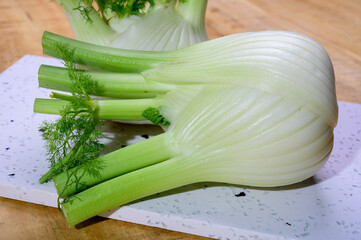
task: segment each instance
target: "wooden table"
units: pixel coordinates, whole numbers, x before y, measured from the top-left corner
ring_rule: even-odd
[[[208,35],[211,39],[229,34],[250,31],[273,30],[286,30],[300,32],[313,38],[323,45],[328,52],[333,62],[335,70],[338,100],[361,103],[361,2],[357,0],[305,0],[209,0],[206,19]],[[68,228],[66,221],[57,209],[8,199],[0,198],[0,238],[7,239],[206,239],[201,237],[119,221],[97,217],[90,220],[75,228]],[[66,36],[73,37],[70,27],[65,16],[56,3],[48,0],[0,0],[0,72],[4,70],[25,54],[42,55],[41,42],[42,31],[46,30]]]

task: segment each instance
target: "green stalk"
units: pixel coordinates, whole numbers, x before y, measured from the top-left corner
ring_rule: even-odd
[[[91,94],[98,96],[121,98],[150,98],[169,91],[173,88],[173,86],[165,84],[148,81],[140,74],[136,73],[122,73],[98,71],[84,71],[85,74],[90,76],[93,81],[97,82],[98,86]],[[57,67],[45,65],[41,65],[38,72],[39,86],[48,89],[71,92],[72,82],[69,77],[69,72],[67,68]]]
[[[146,120],[142,115],[145,110],[150,107],[153,108],[159,108],[161,101],[157,99],[131,99],[129,100],[97,100],[99,108],[99,118],[105,120],[124,120],[128,121],[139,120]]]
[[[67,101],[73,102],[77,101],[77,98],[71,95],[65,94],[54,92],[53,91],[50,95],[51,98],[56,99],[63,100],[69,102]]]
[[[90,0],[88,4],[77,0],[56,0],[61,7],[65,14],[66,14],[73,31],[77,39],[95,44],[104,45],[108,44],[116,38],[116,33],[105,23],[101,17],[92,6]],[[85,10],[83,13],[86,11],[86,15],[82,14],[80,10],[75,9],[80,7]]]
[[[203,180],[199,174],[198,168],[193,165],[194,161],[180,157],[176,157],[169,160],[128,173],[99,184],[70,197],[63,202],[61,206],[63,212],[67,219],[70,226],[75,225],[87,219],[103,212],[107,210],[153,194],[196,182]]]
[[[154,52],[146,51],[130,50],[107,47],[97,45],[83,42],[71,39],[45,31],[42,40],[43,52],[47,55],[58,58],[62,57],[59,52],[59,46],[67,46],[72,51],[74,63],[100,69],[113,71],[140,72],[144,70],[150,69],[163,63],[173,60],[172,51]]]
[[[111,99],[97,100],[93,100],[99,109],[98,117],[103,120],[120,120],[127,121],[142,120],[146,120],[142,115],[145,110],[150,107],[155,108],[159,108],[161,105],[161,100],[154,98],[152,99],[143,99],[115,100]],[[69,104],[69,101],[62,100],[46,99],[42,99],[36,98],[34,104],[34,112],[38,113],[53,114],[58,115],[60,110],[66,105]]]
[[[43,113],[50,114],[59,115],[59,111],[65,106],[70,103],[68,101],[55,99],[46,99],[36,98],[34,102],[34,106],[33,111],[36,113]]]
[[[54,183],[60,197],[64,197],[68,196],[92,186],[131,171],[132,171],[158,163],[173,157],[173,153],[165,143],[165,138],[164,133],[132,145],[126,147],[100,157],[98,159],[103,167],[99,170],[100,178],[92,176],[86,173],[86,169],[81,167],[72,169],[66,172],[63,172],[53,178]],[[79,176],[83,176],[78,183]],[[138,150],[142,148],[142,152]]]
[[[190,23],[195,27],[197,27],[205,29],[204,25],[205,25],[204,19],[205,19],[206,8],[207,4],[207,0],[188,0],[183,3],[179,4],[178,8],[180,13],[186,21]]]

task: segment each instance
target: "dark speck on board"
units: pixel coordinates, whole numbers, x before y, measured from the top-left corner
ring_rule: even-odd
[[[15,176],[15,173],[12,173],[10,174],[7,175],[11,177]]]
[[[148,139],[150,137],[146,134],[140,136],[144,137],[142,138]]]
[[[246,196],[246,193],[244,192],[240,192],[239,194],[235,194],[236,197],[241,197]]]

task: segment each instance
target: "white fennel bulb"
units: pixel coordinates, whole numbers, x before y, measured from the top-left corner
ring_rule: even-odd
[[[175,103],[166,104],[160,111],[172,123],[167,133],[174,151],[191,159],[192,166],[200,164],[197,168],[203,179],[197,180],[234,183],[253,186],[276,186],[285,185],[301,181],[312,176],[326,163],[333,146],[333,130],[337,123],[338,113],[333,67],[328,55],[321,45],[306,36],[296,33],[277,31],[268,31],[233,35],[221,38],[181,50],[182,54],[177,60],[177,64],[169,64],[143,72],[145,78],[160,82],[179,84],[196,83],[207,86],[180,112],[173,111]]]
[[[75,36],[79,40],[91,43],[125,49],[150,50],[155,51],[172,50],[181,48],[207,40],[207,35],[204,22],[207,0],[151,0],[147,1],[139,0],[132,1],[118,0],[57,0],[58,4],[60,5],[67,16]]]
[[[96,106],[97,117],[105,119],[138,120],[146,107],[156,108],[171,124],[165,132],[157,136],[121,149],[99,158],[106,166],[100,170],[100,179],[85,173],[81,167],[82,184],[87,187],[78,190],[77,185],[67,186],[68,182],[78,182],[66,177],[77,172],[78,168],[63,172],[53,178],[61,197],[71,196],[61,204],[71,226],[106,210],[152,194],[192,183],[207,181],[262,187],[283,186],[304,180],[312,176],[324,166],[332,151],[334,135],[333,131],[337,123],[338,113],[333,66],[328,55],[321,45],[304,35],[282,31],[261,32],[237,34],[196,44],[182,49],[159,52],[116,49],[78,42],[48,33],[44,33],[43,42],[44,52],[55,57],[62,56],[56,51],[58,43],[63,43],[73,50],[73,61],[102,71],[97,72],[83,71],[99,79],[104,95],[109,89],[108,84],[123,91],[136,91],[140,98],[129,100],[95,100],[89,105]],[[51,84],[51,76],[66,71],[52,67],[45,67],[40,72],[45,82],[57,89],[69,88],[68,79]],[[35,108],[47,114],[54,101],[41,100]],[[127,81],[131,78],[142,86],[140,90]],[[142,100],[144,91],[155,95]],[[58,96],[64,101],[70,97]],[[128,109],[129,104],[134,104],[132,109]],[[110,78],[102,80],[101,75]]]

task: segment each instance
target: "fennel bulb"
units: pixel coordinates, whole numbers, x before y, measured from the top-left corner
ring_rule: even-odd
[[[93,68],[102,69],[97,73],[90,71],[82,71],[91,75],[104,74],[104,82],[99,76],[100,95],[107,91],[107,84],[132,91],[134,86],[128,82],[116,81],[117,75],[121,79],[129,74],[139,81],[143,89],[147,89],[155,96],[144,98],[140,93],[138,99],[116,100],[92,100],[91,105],[97,109],[97,117],[105,119],[122,119],[137,120],[148,106],[155,107],[171,124],[165,133],[97,158],[104,165],[99,171],[100,178],[88,174],[84,166],[67,169],[53,178],[59,193],[65,200],[61,206],[71,226],[106,210],[152,194],[195,182],[210,181],[264,187],[279,186],[296,183],[312,176],[326,163],[333,146],[333,130],[337,123],[338,114],[333,67],[327,52],[315,41],[301,34],[281,31],[260,32],[237,34],[201,43],[178,50],[161,52],[147,52],[107,48],[79,42],[48,33],[44,34],[43,41],[44,53],[56,57],[62,57],[57,50],[58,44],[65,44],[73,50],[73,61]],[[62,89],[70,88],[68,79],[59,80],[56,84],[50,82],[52,72],[67,71],[57,68],[43,67],[42,78],[51,88]],[[70,97],[59,95],[57,100],[37,100],[34,110],[41,109],[45,113],[52,113],[51,107],[71,101]],[[135,112],[125,106],[131,103],[137,106]],[[82,175],[81,184],[75,180]],[[111,74],[112,78],[106,79],[107,74]]]
[[[57,0],[58,4],[60,5],[67,16],[70,24],[75,35],[78,40],[101,45],[127,49],[150,50],[155,51],[179,49],[199,42],[207,40],[207,36],[204,23],[207,0],[189,0],[185,1],[177,0],[155,0],[145,1],[139,0],[129,1],[119,0],[115,1],[111,0]],[[96,4],[98,11],[95,10],[94,4]]]

